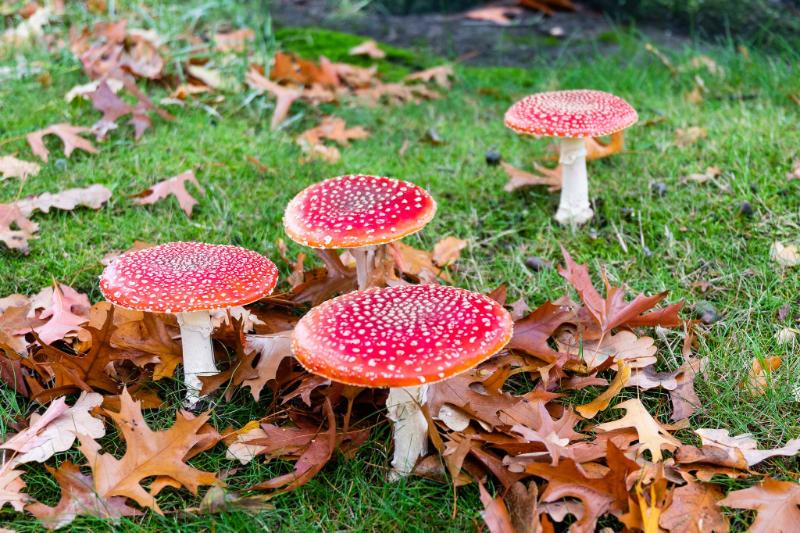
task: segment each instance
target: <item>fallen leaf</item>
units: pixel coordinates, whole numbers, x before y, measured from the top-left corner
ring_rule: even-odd
[[[124,516],[136,516],[142,513],[127,505],[125,497],[101,498],[97,493],[93,491],[94,481],[91,477],[81,473],[79,466],[68,461],[61,463],[58,469],[46,466],[49,472],[55,477],[61,492],[60,500],[54,508],[38,502],[27,505],[25,509],[35,516],[48,529],[56,529],[69,525],[77,516],[89,516],[109,520],[113,523],[119,522],[120,518]]]
[[[51,292],[51,301],[44,311],[40,314],[38,318],[43,319],[48,319],[46,323],[33,329],[37,334],[40,340],[47,344],[63,339],[70,334],[77,333],[81,326],[88,321],[88,317],[75,314],[73,311],[74,300],[65,298],[62,286],[55,284]]]
[[[707,358],[700,359],[692,358],[687,358],[686,362],[676,371],[676,387],[669,392],[672,408],[671,421],[677,421],[687,418],[693,414],[701,405],[701,401],[694,388],[694,382],[697,375],[703,371],[708,362]]]
[[[657,362],[656,354],[657,350],[652,337],[645,336],[639,337],[631,331],[623,330],[616,333],[608,333],[598,340],[583,340],[575,337],[575,331],[567,328],[556,337],[558,350],[576,357],[580,356],[590,371],[603,364],[611,357],[617,362],[624,361],[626,365],[632,369],[638,369],[650,366]]]
[[[22,199],[15,202],[21,213],[27,217],[37,211],[49,213],[50,209],[72,210],[79,206],[98,210],[112,197],[112,192],[104,186],[99,184],[95,184],[88,187],[68,189],[54,193],[46,193]]]
[[[484,509],[481,513],[490,533],[515,533],[515,529],[512,523],[511,518],[502,497],[498,496],[493,498],[488,492],[481,481],[478,482],[480,500],[483,505]]]
[[[382,59],[386,57],[386,53],[378,47],[377,41],[372,40],[368,40],[350,49],[348,53],[353,56],[357,56],[361,55],[369,57],[373,59]]]
[[[690,127],[685,129],[679,128],[675,131],[675,137],[674,142],[677,147],[686,147],[708,137],[708,133],[705,128],[697,127]]]
[[[792,180],[800,179],[800,159],[796,159],[793,164],[793,168],[790,172],[786,173],[786,178],[791,181]]]
[[[5,462],[0,465],[0,511],[6,504],[10,504],[12,508],[18,512],[22,512],[26,503],[29,501],[28,495],[21,491],[27,486],[25,482],[21,477],[24,472],[21,470],[16,470],[10,462]]]
[[[15,178],[19,178],[25,180],[30,176],[34,176],[38,174],[40,170],[40,166],[38,164],[18,159],[12,156],[0,156],[0,176],[2,179]]]
[[[800,438],[788,441],[783,447],[764,450],[760,450],[757,443],[751,434],[743,434],[731,437],[727,429],[714,429],[702,428],[694,431],[701,439],[701,443],[704,447],[709,446],[721,448],[730,454],[737,455],[739,451],[746,462],[747,466],[753,466],[771,457],[780,456],[792,457],[800,453]]]
[[[788,245],[784,245],[778,241],[774,241],[770,250],[770,258],[778,263],[781,267],[793,267],[800,264],[800,255],[796,246],[792,244]]]
[[[447,236],[437,242],[434,246],[432,256],[433,262],[438,266],[444,268],[454,263],[460,256],[461,251],[467,246],[468,242],[453,236]]]
[[[198,181],[193,171],[189,170],[160,182],[140,193],[133,196],[133,202],[138,205],[148,205],[153,204],[171,195],[175,196],[181,208],[187,216],[191,217],[193,208],[198,202],[186,189],[186,183],[188,182],[193,184],[201,194],[205,194],[205,191]]]
[[[630,375],[630,367],[620,360],[618,363],[618,371],[608,388],[591,402],[583,405],[578,406],[575,408],[578,413],[585,418],[589,419],[593,418],[596,414],[608,408],[611,401],[624,387]],[[626,402],[624,402],[614,407],[621,408]]]
[[[65,123],[59,123],[37,131],[28,134],[26,138],[34,154],[46,162],[48,161],[49,152],[44,143],[44,137],[47,135],[56,135],[61,139],[64,145],[64,155],[68,158],[75,149],[79,149],[93,154],[97,153],[97,149],[93,146],[91,142],[79,136],[79,134],[92,131],[88,128],[75,126]]]
[[[108,453],[101,453],[99,444],[93,439],[79,435],[81,452],[86,456],[94,478],[94,493],[105,501],[115,496],[124,496],[132,499],[143,507],[148,507],[159,513],[160,509],[153,495],[144,490],[141,484],[144,479],[154,476],[167,476],[179,486],[185,487],[195,495],[199,486],[220,483],[212,472],[203,472],[184,463],[185,455],[204,438],[200,431],[210,417],[208,413],[195,417],[179,411],[175,422],[168,430],[152,431],[142,416],[141,404],[132,399],[127,390],[123,390],[121,397],[121,412],[105,411],[118,427],[126,444],[125,454],[119,459]]]
[[[725,498],[718,502],[718,505],[738,509],[744,509],[756,511],[756,518],[748,530],[751,533],[767,533],[795,531],[800,520],[800,484],[776,480],[767,476],[764,481],[755,486],[745,489],[730,492]]]
[[[509,177],[509,180],[504,187],[505,192],[513,192],[520,188],[539,185],[543,185],[547,186],[550,192],[561,190],[562,179],[561,168],[560,165],[553,170],[537,164],[534,165],[539,175],[530,173],[517,168],[502,160],[500,164]]]
[[[428,83],[432,81],[440,87],[448,89],[452,86],[451,79],[454,75],[454,68],[450,65],[441,65],[413,73],[405,77],[405,81],[420,81]]]
[[[107,79],[103,79],[95,80],[85,84],[73,86],[66,94],[64,98],[66,102],[71,102],[76,98],[80,97],[88,100],[90,94],[96,91],[101,84],[105,83],[114,94],[118,93],[124,86],[123,82],[117,79],[111,78]]]
[[[238,81],[234,78],[224,74],[221,70],[199,65],[189,65],[186,72],[192,77],[198,80],[212,89],[227,92],[237,92],[240,86]]]
[[[249,28],[241,28],[239,29],[226,32],[219,32],[214,35],[213,39],[217,50],[221,52],[243,52],[246,48],[249,41],[255,40],[255,32]]]
[[[322,139],[327,139],[332,140],[343,146],[349,145],[349,140],[365,139],[371,134],[361,126],[347,128],[345,120],[341,118],[333,116],[325,116],[319,125],[304,132],[297,138],[306,140],[309,144],[319,144]]]
[[[282,86],[267,79],[254,68],[248,71],[245,77],[248,86],[259,91],[267,91],[277,98],[271,121],[271,129],[275,130],[281,123],[285,121],[292,103],[303,95],[300,91]]]
[[[262,428],[257,420],[250,422],[225,439],[228,447],[226,454],[226,459],[233,460],[237,460],[243,465],[249,464],[258,454],[264,453],[266,449],[264,445],[254,444],[250,443],[259,439],[267,439],[269,436]]]
[[[133,107],[126,103],[113,92],[104,80],[98,86],[96,90],[88,95],[92,103],[94,108],[103,113],[103,117],[93,125],[91,130],[95,135],[98,141],[105,139],[109,131],[118,127],[116,120],[123,116],[133,112]]]
[[[509,25],[518,17],[522,14],[523,10],[518,7],[508,6],[504,7],[494,6],[487,6],[489,7],[478,8],[467,11],[464,15],[467,19],[489,22],[504,26]]]
[[[269,501],[270,495],[252,495],[244,496],[236,492],[230,491],[218,486],[212,486],[206,493],[200,503],[199,507],[187,509],[188,512],[207,514],[227,513],[237,511],[243,511],[252,514],[258,513],[275,508]]]
[[[43,414],[32,414],[29,427],[7,440],[0,447],[17,452],[10,460],[16,465],[34,461],[44,463],[56,453],[69,450],[79,434],[98,439],[105,435],[105,429],[102,421],[90,415],[90,411],[102,403],[101,394],[83,392],[72,407],[66,405],[64,398],[60,398],[54,401]]]
[[[662,449],[675,450],[681,443],[667,432],[647,411],[639,399],[629,399],[615,406],[614,409],[623,409],[627,412],[624,417],[618,420],[597,425],[596,429],[600,431],[608,431],[630,427],[635,428],[639,437],[640,446],[638,452],[639,456],[645,449],[650,451],[653,462],[660,462],[662,458]]]
[[[567,355],[561,354],[552,348],[548,342],[550,338],[562,324],[577,319],[575,312],[571,307],[546,302],[525,317],[515,322],[512,338],[508,345],[509,349],[519,350],[553,364],[560,359],[565,359]]]
[[[29,247],[28,240],[33,238],[38,229],[38,225],[30,220],[23,214],[15,203],[10,204],[0,204],[0,239],[9,249],[18,250],[26,255],[29,251]]]
[[[764,394],[769,386],[771,374],[781,366],[782,362],[780,356],[770,356],[765,358],[754,358],[749,369],[747,378],[742,384],[752,395],[756,396]]]
[[[714,179],[720,176],[722,172],[720,168],[715,166],[710,166],[702,173],[696,173],[690,174],[681,178],[681,183],[686,183],[690,181],[701,184]]]
[[[291,341],[292,330],[269,335],[246,335],[246,350],[258,352],[259,356],[258,360],[254,367],[257,373],[256,377],[245,379],[241,384],[245,387],[250,387],[253,398],[258,401],[261,391],[268,381],[274,380],[281,362],[286,358],[292,356]]]
[[[678,533],[705,533],[709,532],[724,533],[729,532],[729,522],[718,507],[719,502],[723,499],[723,493],[715,485],[690,481],[686,485],[677,488],[673,491],[670,505],[662,515],[658,523],[664,529]]]

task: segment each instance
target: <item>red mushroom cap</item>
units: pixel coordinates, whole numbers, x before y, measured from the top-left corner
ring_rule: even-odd
[[[510,107],[506,113],[504,121],[506,126],[518,133],[539,136],[577,138],[609,135],[626,128],[638,121],[637,112],[623,99],[609,93],[593,90],[567,90],[533,94],[522,99]]]
[[[105,298],[117,306],[142,311],[165,313],[177,313],[228,308],[251,303],[270,294],[277,282],[278,270],[270,260],[256,252],[235,246],[209,244],[194,242],[173,242],[124,254],[107,266],[100,278],[100,289]]]
[[[511,338],[513,322],[508,312],[499,304],[486,296],[458,288],[436,285],[408,285],[386,288],[376,288],[349,293],[327,301],[311,310],[296,325],[293,336],[293,352],[298,361],[311,372],[345,384],[374,387],[400,387],[417,386],[444,380],[474,367],[504,347]]]
[[[437,204],[426,191],[413,183],[390,178],[365,175],[347,175],[330,179],[311,185],[299,193],[287,206],[284,217],[285,231],[292,240],[312,248],[353,248],[388,243],[421,230],[434,216]]]

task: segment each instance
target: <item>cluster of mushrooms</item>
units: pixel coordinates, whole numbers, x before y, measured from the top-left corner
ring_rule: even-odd
[[[408,181],[365,175],[347,175],[318,182],[301,191],[287,206],[283,223],[287,234],[293,241],[320,250],[347,249],[356,261],[358,290],[333,298],[315,307],[299,320],[292,334],[292,352],[299,363],[311,373],[352,386],[388,388],[387,415],[394,424],[393,477],[409,475],[418,459],[427,453],[427,423],[423,410],[428,386],[471,369],[503,349],[512,337],[513,319],[501,305],[484,295],[458,288],[434,284],[369,287],[375,259],[383,245],[419,231],[435,216],[436,203],[427,191]],[[139,311],[175,314],[180,327],[187,406],[194,407],[200,399],[201,377],[217,373],[211,341],[213,312],[250,304],[270,295],[278,280],[278,269],[267,257],[241,247],[190,242],[175,242],[123,254],[104,269],[99,286],[105,298],[116,306]],[[583,138],[611,134],[636,122],[636,113],[623,99],[598,91],[563,91],[534,94],[514,104],[505,115],[506,126],[522,134],[562,137],[563,186],[557,221],[571,225],[583,223],[592,216],[588,195]]]

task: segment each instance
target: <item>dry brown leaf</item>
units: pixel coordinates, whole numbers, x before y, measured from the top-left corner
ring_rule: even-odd
[[[69,157],[76,148],[93,154],[97,153],[97,149],[93,146],[91,142],[81,137],[80,134],[90,132],[90,128],[75,126],[65,123],[59,123],[31,133],[25,136],[34,154],[46,162],[48,161],[49,152],[44,143],[44,137],[47,135],[56,135],[61,139],[64,145],[63,151],[65,156]]]
[[[133,196],[133,202],[138,205],[150,205],[166,198],[170,195],[174,195],[183,211],[190,217],[194,206],[199,202],[189,194],[186,188],[186,182],[192,183],[201,194],[205,194],[205,191],[198,181],[193,171],[189,170],[158,183],[140,193]]]
[[[141,484],[144,479],[155,476],[167,476],[177,484],[196,494],[199,486],[219,484],[216,476],[210,472],[204,472],[187,465],[184,461],[189,451],[205,438],[200,432],[209,418],[207,413],[194,417],[184,412],[179,412],[174,424],[168,430],[152,431],[142,416],[141,404],[132,399],[127,390],[123,390],[121,397],[121,412],[106,412],[121,432],[126,445],[125,454],[119,459],[108,453],[100,453],[100,445],[92,439],[79,435],[81,443],[80,449],[87,458],[94,477],[94,493],[100,498],[107,500],[115,496],[124,496],[132,499],[142,506],[161,512],[153,495],[145,490]]]
[[[22,491],[26,486],[25,482],[21,477],[24,472],[13,468],[13,465],[9,462],[4,462],[0,464],[0,509],[1,511],[7,503],[18,512],[22,512],[26,504],[29,500],[29,496]]]
[[[590,371],[601,365],[611,358],[618,362],[623,360],[630,369],[641,369],[652,365],[657,362],[656,354],[657,350],[652,337],[645,336],[639,337],[631,331],[625,330],[620,331],[615,334],[611,333],[604,335],[601,339],[586,341],[575,337],[575,330],[565,328],[556,338],[558,350],[576,357],[580,356]]]
[[[38,230],[38,225],[30,220],[23,214],[15,203],[10,204],[0,204],[0,239],[9,249],[18,250],[26,255],[29,251],[28,240],[34,237],[34,235]]]
[[[332,140],[344,146],[350,145],[348,141],[368,138],[371,133],[359,125],[351,128],[347,128],[345,120],[341,118],[333,116],[326,116],[318,126],[309,129],[302,133],[297,140],[304,139],[311,144],[316,144],[320,143],[322,139],[327,139]]]
[[[500,25],[510,25],[515,19],[521,15],[523,11],[521,8],[512,6],[488,6],[485,7],[473,9],[464,13],[465,18],[481,21],[490,22]]]
[[[115,522],[124,516],[135,516],[142,513],[127,505],[125,497],[102,498],[92,490],[94,483],[91,477],[81,473],[79,466],[67,461],[60,465],[58,469],[45,466],[60,486],[61,498],[54,508],[38,502],[26,506],[26,510],[33,514],[47,528],[53,530],[69,525],[77,516],[90,516]]]
[[[658,521],[659,525],[668,531],[679,533],[726,533],[730,530],[728,521],[718,506],[724,495],[715,485],[690,481],[686,485],[676,488],[672,493],[671,503]]]
[[[730,455],[736,457],[740,454],[745,460],[748,467],[753,466],[771,457],[780,456],[792,457],[800,453],[800,438],[790,440],[783,447],[763,450],[758,449],[758,444],[751,434],[743,434],[731,437],[727,429],[714,429],[702,428],[694,431],[700,437],[703,447],[711,446],[723,449]]]
[[[467,246],[468,242],[453,236],[447,236],[437,242],[434,246],[432,257],[433,262],[438,266],[444,268],[454,263],[460,257],[461,251]]]
[[[102,185],[97,184],[84,188],[78,188],[68,189],[54,193],[43,193],[39,195],[18,200],[16,205],[24,216],[28,216],[37,211],[48,213],[51,209],[72,210],[78,207],[85,207],[93,209],[100,209],[110,198],[112,194],[110,190]]]
[[[770,258],[778,263],[781,267],[792,267],[800,265],[800,254],[797,247],[794,244],[784,245],[778,241],[774,241],[770,250]]]
[[[240,28],[240,29],[224,32],[219,32],[214,35],[213,39],[217,50],[221,52],[243,52],[249,42],[255,39],[255,32],[249,28]]]
[[[266,91],[276,97],[276,102],[271,121],[271,129],[275,130],[281,123],[285,121],[292,103],[303,95],[300,91],[282,86],[265,78],[256,68],[251,68],[247,73],[245,79],[247,84],[252,88],[259,91]]]
[[[695,173],[682,177],[681,180],[682,183],[693,182],[702,184],[714,179],[720,176],[722,172],[720,168],[715,166],[710,166],[702,173]]]
[[[597,425],[596,429],[600,431],[608,431],[626,428],[635,428],[639,437],[640,446],[638,451],[640,455],[645,449],[650,451],[653,462],[658,462],[662,460],[662,449],[675,450],[681,443],[666,431],[658,421],[651,416],[639,399],[629,399],[615,406],[614,409],[623,409],[627,412],[624,417],[618,420]]]
[[[197,65],[188,65],[187,70],[188,74],[193,78],[200,81],[201,83],[214,90],[226,92],[237,92],[240,87],[239,81],[218,69]]]
[[[767,476],[762,483],[749,488],[730,492],[725,498],[718,502],[718,505],[738,509],[744,509],[756,511],[757,515],[747,532],[754,533],[770,533],[795,531],[800,523],[800,484],[776,480]]]
[[[800,159],[796,159],[793,164],[793,168],[790,172],[786,173],[786,178],[791,181],[792,180],[800,179]]]
[[[42,291],[51,298],[45,303],[44,309],[36,318],[47,319],[46,323],[32,329],[36,332],[40,341],[49,344],[78,332],[81,326],[88,321],[87,310],[88,299],[83,295],[79,301],[74,297],[65,296],[65,288],[71,295],[78,296],[76,292],[67,286],[55,284],[49,292]],[[37,309],[37,305],[32,301],[30,317],[34,317],[33,312]],[[73,311],[82,312],[81,316]],[[27,329],[18,332],[22,333],[28,331]]]
[[[18,178],[25,180],[30,176],[34,176],[38,174],[40,170],[40,166],[38,164],[18,159],[12,156],[0,156],[0,178],[4,179],[13,178]]]
[[[256,377],[245,379],[241,386],[250,387],[254,400],[258,401],[261,391],[268,381],[275,379],[278,369],[283,359],[292,356],[291,341],[292,330],[269,335],[247,335],[246,340],[246,350],[258,352],[259,358],[254,367],[257,373]]]
[[[64,398],[60,398],[54,401],[43,414],[32,414],[29,427],[8,439],[0,448],[17,452],[10,460],[16,465],[35,461],[41,463],[45,462],[56,453],[69,450],[79,434],[98,439],[105,435],[105,429],[102,421],[91,416],[90,411],[102,403],[101,394],[83,392],[73,406],[68,406]]]
[[[432,81],[437,85],[448,90],[452,84],[450,79],[454,76],[454,71],[452,65],[441,65],[420,71],[411,74],[405,77],[405,81],[421,81],[427,83]]]
[[[403,274],[413,276],[417,278],[423,283],[435,283],[438,276],[446,280],[450,277],[433,263],[432,253],[414,248],[399,241],[396,241],[389,244],[387,248],[391,256],[394,260],[398,270]]]
[[[376,41],[370,39],[350,49],[348,53],[353,56],[366,56],[373,59],[382,59],[386,57],[386,53],[378,47],[378,45]]]
[[[749,369],[747,378],[741,385],[754,396],[763,395],[769,386],[771,374],[781,366],[782,362],[780,356],[771,356],[764,358],[754,358]]]
[[[481,513],[490,533],[515,533],[515,529],[512,523],[511,518],[502,497],[498,496],[493,498],[488,492],[482,483],[478,481],[480,499],[484,509]]]
[[[583,405],[577,406],[576,411],[585,418],[589,419],[593,418],[596,414],[608,408],[611,401],[624,387],[630,375],[630,367],[622,361],[618,361],[618,371],[608,388],[591,402]],[[621,403],[614,407],[620,409],[626,402]]]
[[[675,135],[674,144],[679,147],[686,147],[708,137],[708,133],[705,128],[697,127],[690,127],[685,129],[679,128],[675,131]]]

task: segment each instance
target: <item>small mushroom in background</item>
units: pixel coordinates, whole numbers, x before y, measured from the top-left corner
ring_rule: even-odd
[[[297,243],[320,250],[347,248],[356,260],[358,284],[359,289],[366,288],[373,267],[376,248],[421,230],[433,217],[436,211],[436,203],[427,191],[412,183],[391,178],[366,175],[347,175],[330,179],[311,185],[296,195],[287,206],[284,215],[284,227],[288,236]]]
[[[217,245],[194,242],[173,242],[120,255],[105,268],[100,279],[100,288],[104,297],[114,305],[133,310],[176,315],[181,332],[184,378],[187,389],[185,405],[191,409],[199,402],[202,385],[200,377],[217,374],[211,339],[212,327],[210,311],[246,305],[270,295],[277,282],[278,270],[270,260],[254,251],[230,245]]]
[[[562,185],[559,207],[555,217],[559,223],[572,226],[583,224],[592,218],[593,212],[589,204],[585,138],[611,135],[632,125],[639,119],[636,111],[623,99],[605,92],[592,90],[568,90],[533,94],[515,103],[506,112],[504,120],[506,126],[520,134],[561,138],[559,162],[562,167]]]
[[[387,404],[388,418],[394,422],[394,453],[392,462],[394,479],[410,474],[419,458],[427,453],[428,425],[421,408],[426,401],[428,386],[471,369],[501,350],[511,340],[513,321],[509,313],[498,303],[486,296],[458,288],[436,285],[406,285],[352,292],[327,301],[311,310],[295,326],[292,343],[294,356],[308,371],[338,382],[354,386],[390,388]]]

